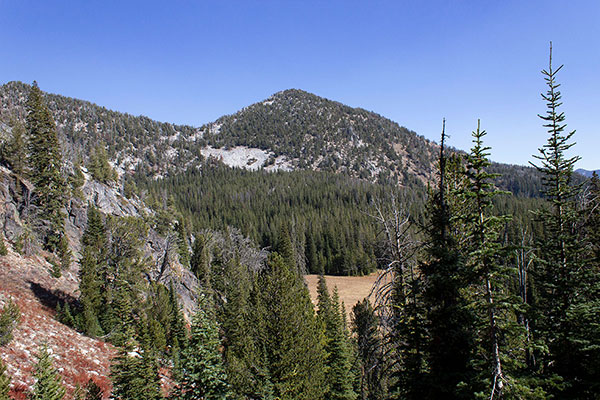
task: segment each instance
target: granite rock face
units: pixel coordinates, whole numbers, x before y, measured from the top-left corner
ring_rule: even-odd
[[[30,182],[12,173],[9,169],[0,166],[0,226],[5,237],[9,240],[14,241],[22,232],[25,224],[23,220],[29,211],[29,206],[33,188]]]

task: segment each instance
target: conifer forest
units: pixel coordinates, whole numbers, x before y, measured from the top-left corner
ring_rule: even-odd
[[[439,120],[440,139],[432,142],[382,116],[297,90],[281,91],[269,99],[200,127],[170,124],[108,110],[92,103],[43,92],[39,83],[10,82],[0,87],[0,196],[5,205],[0,211],[0,264],[7,287],[0,297],[0,399],[237,400],[600,399],[600,177],[576,173],[578,134],[568,126],[561,95],[561,64],[555,63],[550,45],[550,58],[538,79],[546,86],[539,102],[539,123],[547,138],[531,151],[530,166],[493,163],[485,119],[473,118],[470,150],[455,149],[447,132],[453,121]],[[350,305],[326,276],[376,277],[368,296]],[[25,336],[39,334],[27,322],[37,308],[48,325],[61,328],[55,341],[39,340],[29,358],[17,358]],[[91,374],[89,367],[62,367],[76,362],[64,352],[78,346],[101,346],[105,372]],[[318,275],[316,295],[311,297],[305,278],[307,274]],[[240,165],[230,165],[227,156],[250,153]],[[103,363],[84,352],[77,362]]]

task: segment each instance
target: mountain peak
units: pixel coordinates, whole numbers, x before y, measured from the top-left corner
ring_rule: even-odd
[[[434,144],[392,121],[372,112],[359,108],[354,108],[300,89],[291,88],[278,92],[265,100],[251,105],[234,114],[223,117],[201,128],[204,140],[213,147],[226,148],[241,146],[269,151],[274,157],[284,156],[295,169],[310,169],[344,173],[363,178],[378,178],[381,173],[398,178],[401,182],[415,177],[422,182],[428,182],[433,176]]]

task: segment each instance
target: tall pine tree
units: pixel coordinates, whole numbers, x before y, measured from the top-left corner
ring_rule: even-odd
[[[460,252],[455,238],[452,234],[452,223],[456,216],[452,214],[447,198],[448,190],[446,185],[445,120],[441,140],[439,163],[439,179],[437,191],[433,195],[429,205],[430,221],[427,230],[427,259],[421,266],[424,279],[423,298],[427,312],[426,326],[428,337],[425,351],[428,368],[426,383],[429,398],[457,399],[470,397],[466,386],[473,376],[473,371],[470,362],[473,349],[473,320],[464,292],[469,283],[463,257]]]
[[[323,398],[325,381],[324,373],[324,355],[321,338],[308,291],[294,268],[287,265],[279,254],[273,253],[268,260],[268,271],[263,274],[261,285],[261,304],[264,312],[266,349],[270,375],[274,386],[274,394],[282,400],[317,400]]]
[[[6,158],[13,172],[18,175],[25,176],[27,169],[27,149],[25,129],[21,122],[15,122],[12,127],[11,136],[6,149]]]
[[[35,197],[36,203],[39,208],[39,216],[47,224],[44,231],[44,239],[46,248],[50,251],[57,252],[61,246],[61,239],[64,243],[64,217],[62,209],[65,202],[65,192],[66,184],[61,173],[62,159],[55,123],[48,108],[45,103],[43,95],[36,82],[34,81],[26,105],[27,109],[26,126],[29,138],[29,159],[31,179],[35,186]]]
[[[223,400],[230,397],[230,389],[220,349],[221,345],[218,326],[215,315],[214,306],[209,294],[200,292],[197,310],[192,319],[191,334],[188,345],[182,352],[182,377],[174,394],[174,399],[183,400],[201,399],[210,400]]]
[[[472,306],[476,317],[477,345],[473,363],[477,371],[477,378],[471,382],[473,389],[481,398],[496,399],[518,396],[525,398],[543,398],[545,394],[540,388],[532,389],[529,384],[530,380],[526,373],[526,362],[525,353],[513,350],[527,347],[526,333],[522,325],[517,322],[516,314],[522,305],[517,295],[510,290],[514,274],[512,268],[506,264],[506,251],[501,242],[501,233],[509,217],[493,215],[493,198],[500,193],[491,182],[499,175],[487,172],[491,164],[488,158],[490,148],[483,145],[483,139],[487,132],[480,129],[480,121],[473,133],[473,147],[467,157],[467,162],[465,171],[466,183],[457,196],[466,206],[467,213],[463,215],[463,231],[468,269],[475,278],[471,289]]]
[[[351,347],[347,333],[344,320],[340,306],[338,293],[336,288],[332,297],[329,294],[324,276],[320,274],[318,284],[318,318],[324,330],[326,360],[325,358],[327,391],[326,389],[325,398],[335,400],[351,400],[356,399],[356,394],[353,390],[352,383]]]
[[[102,216],[95,206],[89,205],[87,215],[87,226],[81,239],[82,245],[82,256],[80,262],[80,300],[83,306],[83,323],[82,330],[89,336],[97,336],[102,334],[98,316],[101,314],[104,303],[104,295],[102,290],[103,280],[103,274],[106,268],[106,255],[107,243],[106,232]]]
[[[597,324],[598,315],[597,308],[598,304],[597,295],[598,270],[590,268],[584,253],[580,213],[577,207],[576,199],[582,187],[573,184],[572,179],[574,165],[581,158],[577,156],[570,157],[566,154],[576,142],[571,141],[576,131],[566,132],[565,115],[561,110],[561,95],[556,78],[563,65],[555,69],[552,64],[552,44],[550,44],[549,68],[542,71],[548,89],[542,97],[547,107],[546,113],[540,116],[549,135],[546,143],[535,157],[539,160],[539,165],[533,164],[543,176],[544,191],[549,207],[541,209],[538,214],[544,227],[544,232],[538,243],[536,275],[538,289],[537,316],[535,328],[548,347],[548,352],[540,355],[542,372],[551,383],[553,373],[562,378],[562,385],[551,385],[551,392],[561,398],[589,398],[598,386],[598,372],[586,367],[587,362],[600,358],[600,345]]]
[[[382,338],[378,328],[378,319],[369,300],[365,299],[353,306],[352,321],[352,330],[356,337],[359,362],[361,373],[361,377],[359,397],[362,400],[380,400],[385,398],[385,382],[383,353],[384,351]]]

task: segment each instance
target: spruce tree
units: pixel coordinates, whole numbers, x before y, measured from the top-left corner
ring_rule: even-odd
[[[102,298],[101,313],[98,315],[103,331],[112,335],[110,337],[118,341],[131,335],[129,330],[133,329],[134,314],[140,312],[140,305],[143,304],[140,294],[145,288],[143,280],[143,274],[147,270],[146,261],[141,249],[147,234],[147,226],[140,218],[132,217],[120,217],[108,216],[105,223],[107,235],[110,239],[107,246],[106,264],[103,266],[101,274],[102,280]]]
[[[369,300],[364,298],[363,301],[359,302],[353,307],[352,320],[352,330],[356,337],[358,354],[360,369],[360,385],[359,398],[362,400],[380,400],[385,398],[385,385],[383,351],[383,341],[378,326],[378,319]]]
[[[96,384],[94,380],[90,379],[89,379],[85,386],[84,390],[85,392],[84,400],[102,400],[104,396],[104,394],[101,388]]]
[[[325,398],[331,399],[344,400],[355,400],[357,396],[353,389],[352,352],[352,348],[350,343],[345,320],[345,311],[341,306],[336,286],[332,298],[332,309],[334,318],[331,330],[326,330],[326,335],[329,340],[326,347],[327,356],[326,363],[329,369],[327,374],[328,386],[329,391]]]
[[[297,264],[296,255],[294,247],[290,233],[288,227],[284,224],[280,229],[275,251],[279,253],[287,265],[294,270],[298,269],[297,268]]]
[[[70,181],[72,188],[73,195],[81,200],[85,199],[81,189],[85,182],[85,177],[81,168],[81,160],[78,156],[73,165],[73,173],[70,177]]]
[[[486,134],[478,122],[477,129],[472,133],[474,145],[467,157],[467,163],[464,171],[467,181],[456,197],[466,205],[467,212],[462,215],[462,232],[465,238],[465,249],[469,271],[474,276],[471,291],[472,307],[475,311],[475,330],[480,333],[476,338],[476,353],[474,357],[473,364],[477,370],[477,377],[470,383],[474,391],[482,398],[499,398],[515,396],[526,398],[541,398],[546,394],[539,388],[535,389],[530,386],[530,379],[525,372],[527,359],[525,352],[516,353],[513,349],[517,348],[522,349],[527,347],[526,333],[521,324],[517,322],[516,314],[522,305],[520,299],[511,291],[512,279],[514,275],[512,268],[506,264],[506,250],[501,242],[501,233],[509,217],[493,215],[493,198],[502,192],[496,189],[491,181],[499,176],[488,172],[491,163],[488,158],[490,148],[483,145],[483,139]]]
[[[254,322],[252,314],[257,312],[252,303],[251,292],[253,287],[252,276],[247,266],[243,266],[236,256],[226,264],[224,284],[224,294],[228,300],[223,305],[220,314],[221,324],[224,334],[224,355],[228,379],[231,385],[234,398],[244,399],[249,398],[256,398],[267,399],[271,397],[272,386],[269,380],[267,368],[264,364],[264,354],[261,347],[259,327]]]
[[[597,267],[600,266],[600,179],[595,171],[589,181],[586,195],[584,198],[585,203],[584,207],[585,221],[584,227],[585,231],[586,243],[588,247],[590,261]]]
[[[111,367],[111,378],[113,386],[112,398],[120,400],[157,400],[161,398],[160,391],[160,381],[158,378],[158,367],[153,358],[144,352],[140,355],[140,350],[134,351],[133,347],[128,346],[119,349],[117,356],[113,360]]]
[[[339,298],[336,287],[333,296],[330,296],[324,276],[320,274],[318,282],[318,319],[323,330],[325,341],[324,349],[326,354],[325,365],[325,372],[327,388],[325,394],[325,398],[330,399],[356,399],[356,394],[353,390],[352,383],[351,358],[352,356],[351,347],[347,333],[344,319],[342,314],[344,311],[340,309]]]
[[[214,313],[214,306],[208,293],[200,292],[197,310],[192,319],[191,333],[188,346],[181,353],[182,377],[174,394],[174,398],[179,400],[190,399],[223,400],[229,398],[230,390],[225,369],[220,351],[221,343],[219,335],[219,328]]]
[[[546,143],[535,157],[540,161],[539,165],[534,165],[543,176],[544,191],[549,207],[541,209],[538,214],[545,230],[538,243],[536,274],[538,291],[536,330],[548,347],[549,353],[540,355],[542,372],[547,378],[552,393],[561,398],[584,398],[591,396],[597,386],[598,371],[589,368],[588,360],[597,360],[600,356],[600,343],[597,325],[598,287],[598,270],[591,267],[584,253],[580,213],[577,207],[576,199],[581,190],[581,186],[573,185],[572,180],[574,164],[581,158],[577,156],[570,157],[566,154],[574,144],[572,140],[575,131],[565,133],[565,113],[560,111],[561,95],[556,78],[562,67],[554,69],[552,63],[552,45],[550,45],[549,68],[542,71],[548,90],[542,97],[547,107],[546,113],[540,116],[549,135]],[[562,385],[552,385],[553,373],[562,378]]]
[[[0,256],[6,256],[8,253],[8,251],[4,241],[4,234],[0,232]]]
[[[324,371],[324,354],[321,337],[308,291],[304,284],[299,278],[296,270],[286,264],[280,254],[272,253],[268,262],[268,271],[263,274],[261,285],[261,301],[264,311],[267,363],[274,388],[274,395],[282,400],[317,400],[323,398],[325,382]]]
[[[175,228],[177,235],[177,247],[179,256],[179,260],[181,264],[185,267],[189,267],[190,263],[190,254],[188,241],[187,236],[187,232],[181,218],[180,220],[176,222]]]
[[[55,368],[52,365],[52,359],[48,347],[44,343],[39,350],[37,357],[38,361],[35,367],[34,376],[35,382],[31,393],[29,397],[32,400],[63,400],[66,391],[62,383],[62,379]]]
[[[125,282],[120,282],[115,291],[115,299],[111,306],[111,315],[107,316],[111,319],[110,341],[117,346],[125,346],[135,335],[135,330],[136,326],[133,313],[133,306],[130,294],[131,290]]]
[[[143,337],[140,342],[136,341],[131,330],[127,330],[120,341],[117,356],[112,360],[110,370],[110,375],[113,386],[112,398],[122,400],[158,400],[162,398],[160,378],[158,374],[158,361],[155,353],[148,343],[148,337]]]
[[[87,225],[81,240],[83,246],[79,272],[80,278],[80,300],[83,306],[83,326],[80,328],[89,336],[98,336],[102,334],[102,329],[99,322],[99,316],[102,311],[105,296],[102,292],[103,280],[102,274],[106,268],[106,261],[107,241],[105,228],[101,214],[94,205],[89,205],[87,213]]]
[[[196,276],[204,287],[210,287],[210,251],[209,247],[210,241],[210,237],[206,234],[198,234],[193,244],[192,255],[190,262],[190,269]]]
[[[9,394],[10,388],[10,383],[11,379],[10,378],[6,373],[6,367],[0,358],[0,400],[10,400]]]
[[[97,145],[91,153],[88,165],[88,169],[95,180],[107,184],[114,182],[118,179],[118,175],[114,169],[111,166],[108,159],[108,155],[104,146],[102,145]]]
[[[307,271],[310,273],[320,273],[325,272],[319,270],[322,266],[318,262],[317,251],[314,236],[310,231],[307,231],[306,238],[305,254],[307,267]]]
[[[579,272],[580,289],[584,301],[576,301],[572,319],[578,323],[574,325],[574,336],[581,349],[580,378],[585,388],[582,392],[587,393],[600,393],[600,344],[600,327],[597,323],[598,319],[598,310],[600,310],[600,180],[595,172],[589,182],[589,187],[587,195],[587,200],[584,207],[584,236],[586,267]]]
[[[169,305],[170,309],[169,328],[169,344],[172,345],[174,340],[177,340],[179,348],[185,348],[187,345],[187,332],[183,312],[179,302],[177,293],[172,282],[169,284]]]
[[[169,339],[168,343],[170,346],[170,355],[174,366],[173,369],[173,374],[176,380],[180,380],[181,366],[181,351],[186,348],[188,344],[187,329],[186,329],[184,316],[178,300],[177,294],[171,282],[169,289],[169,300],[171,311],[169,325]]]
[[[455,238],[451,233],[454,216],[447,200],[448,190],[446,184],[445,121],[440,148],[439,167],[439,178],[437,191],[433,194],[429,207],[430,221],[426,231],[428,242],[426,250],[427,258],[421,266],[424,279],[423,298],[427,312],[426,326],[428,337],[425,350],[428,369],[426,384],[429,398],[461,399],[469,397],[466,385],[473,376],[470,364],[473,348],[472,316],[468,308],[468,304],[463,290],[469,286],[463,258],[459,251]]]
[[[45,103],[43,95],[36,82],[34,82],[30,91],[26,106],[27,110],[26,125],[29,138],[29,159],[31,179],[35,186],[35,200],[39,210],[39,217],[48,223],[44,233],[45,247],[50,251],[55,252],[59,249],[60,242],[64,235],[64,217],[62,209],[65,202],[65,181],[61,175],[62,159],[55,123],[48,108]]]
[[[15,122],[12,127],[11,136],[6,149],[7,152],[6,157],[8,164],[14,173],[21,176],[25,176],[27,169],[27,146],[25,134],[25,129],[21,122]]]
[[[12,332],[20,322],[21,314],[20,310],[16,303],[11,299],[9,299],[4,306],[0,311],[0,346],[3,346],[9,343],[13,338]]]

